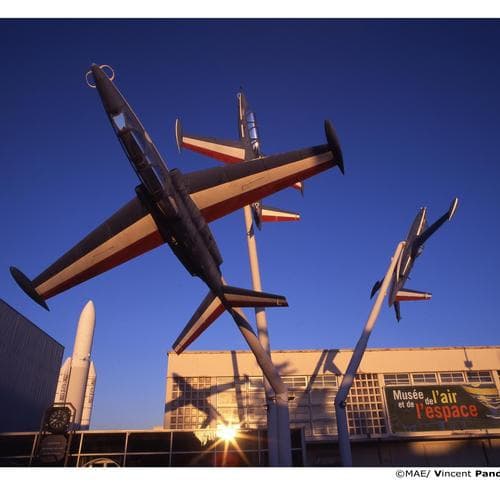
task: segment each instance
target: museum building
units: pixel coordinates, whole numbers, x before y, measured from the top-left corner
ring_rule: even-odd
[[[368,349],[365,353],[347,401],[347,412],[354,465],[373,466],[417,465],[422,466],[500,466],[500,346],[481,346],[474,347]],[[266,428],[266,404],[262,375],[251,351],[187,351],[181,355],[168,353],[164,428],[171,430],[216,429],[222,425],[244,430]],[[353,350],[273,350],[272,359],[289,388],[291,428],[302,428],[306,446],[305,465],[340,465],[337,440],[334,399]]]
[[[46,409],[53,401],[57,383],[64,347],[32,322],[0,298],[0,432],[25,431],[34,431],[39,429],[42,418]]]

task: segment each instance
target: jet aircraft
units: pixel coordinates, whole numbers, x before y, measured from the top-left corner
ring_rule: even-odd
[[[238,109],[238,129],[239,141],[225,140],[212,137],[205,137],[184,133],[180,120],[176,120],[175,130],[178,149],[186,148],[199,153],[226,163],[238,163],[263,158],[255,113],[250,108],[244,93],[240,91],[237,95]],[[252,214],[256,225],[260,230],[263,222],[299,221],[301,216],[297,213],[263,205],[261,199],[251,203]],[[299,181],[289,185],[303,192],[303,182]],[[340,170],[344,173],[343,163],[339,163]]]
[[[415,262],[416,258],[422,254],[425,242],[447,221],[451,220],[455,213],[458,206],[458,198],[454,198],[447,212],[436,221],[431,226],[427,227],[427,211],[426,207],[421,208],[417,214],[411,226],[406,239],[406,245],[399,259],[392,277],[391,285],[388,302],[389,306],[394,305],[397,321],[401,321],[400,304],[401,301],[408,301],[427,300],[431,299],[432,295],[431,293],[406,289],[404,286],[409,276]],[[380,279],[373,286],[370,297],[372,298],[381,286],[382,282]]]
[[[35,278],[31,280],[15,267],[11,267],[11,274],[23,290],[42,307],[49,309],[45,300],[112,268],[163,244],[167,243],[190,274],[203,280],[210,290],[200,309],[207,308],[210,318],[192,319],[177,342],[176,351],[181,351],[213,321],[213,315],[228,310],[237,323],[242,321],[240,307],[267,307],[288,305],[283,296],[232,287],[225,284],[220,269],[223,259],[207,224],[261,198],[335,166],[343,167],[342,154],[337,137],[330,122],[325,120],[326,144],[256,159],[248,163],[212,168],[185,174],[176,169],[169,170],[153,142],[130,106],[112,81],[106,74],[104,67],[93,64],[88,74],[92,77],[106,113],[118,139],[140,181],[135,190],[136,196]]]

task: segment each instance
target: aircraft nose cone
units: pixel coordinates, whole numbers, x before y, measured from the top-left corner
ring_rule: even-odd
[[[98,65],[94,64],[92,64],[90,68],[90,69],[95,80],[95,82],[101,81],[107,77],[104,72]]]
[[[99,66],[95,64],[91,64],[90,70],[94,78],[95,86],[101,98],[104,107],[109,116],[114,116],[119,113],[120,113],[125,103],[121,95],[112,81],[114,77],[114,72],[110,66],[105,65]],[[111,71],[111,73],[108,77],[107,71],[108,67]]]

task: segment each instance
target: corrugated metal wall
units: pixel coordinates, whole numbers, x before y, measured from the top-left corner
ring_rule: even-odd
[[[23,316],[0,299],[0,432],[38,430],[43,413],[48,406],[53,402],[64,347]]]

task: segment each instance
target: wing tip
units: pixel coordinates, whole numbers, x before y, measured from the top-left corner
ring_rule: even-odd
[[[182,126],[180,118],[176,118],[175,125],[175,132],[177,148],[179,153],[181,153],[182,149]]]
[[[380,288],[382,284],[382,282],[381,280],[377,280],[374,284],[371,290],[370,297],[371,300],[373,297],[377,292]]]
[[[338,137],[331,121],[329,120],[325,120],[324,125],[326,138],[329,146],[334,156],[335,163],[339,168],[342,174],[345,175],[345,170],[342,151],[340,145]]]
[[[456,197],[452,200],[448,213],[448,220],[451,220],[455,214],[456,211],[458,207],[458,203],[459,201],[458,197]]]
[[[25,293],[38,304],[48,311],[50,310],[44,298],[37,293],[32,281],[21,271],[17,268],[13,266],[10,267],[10,272],[12,276],[16,282]]]

